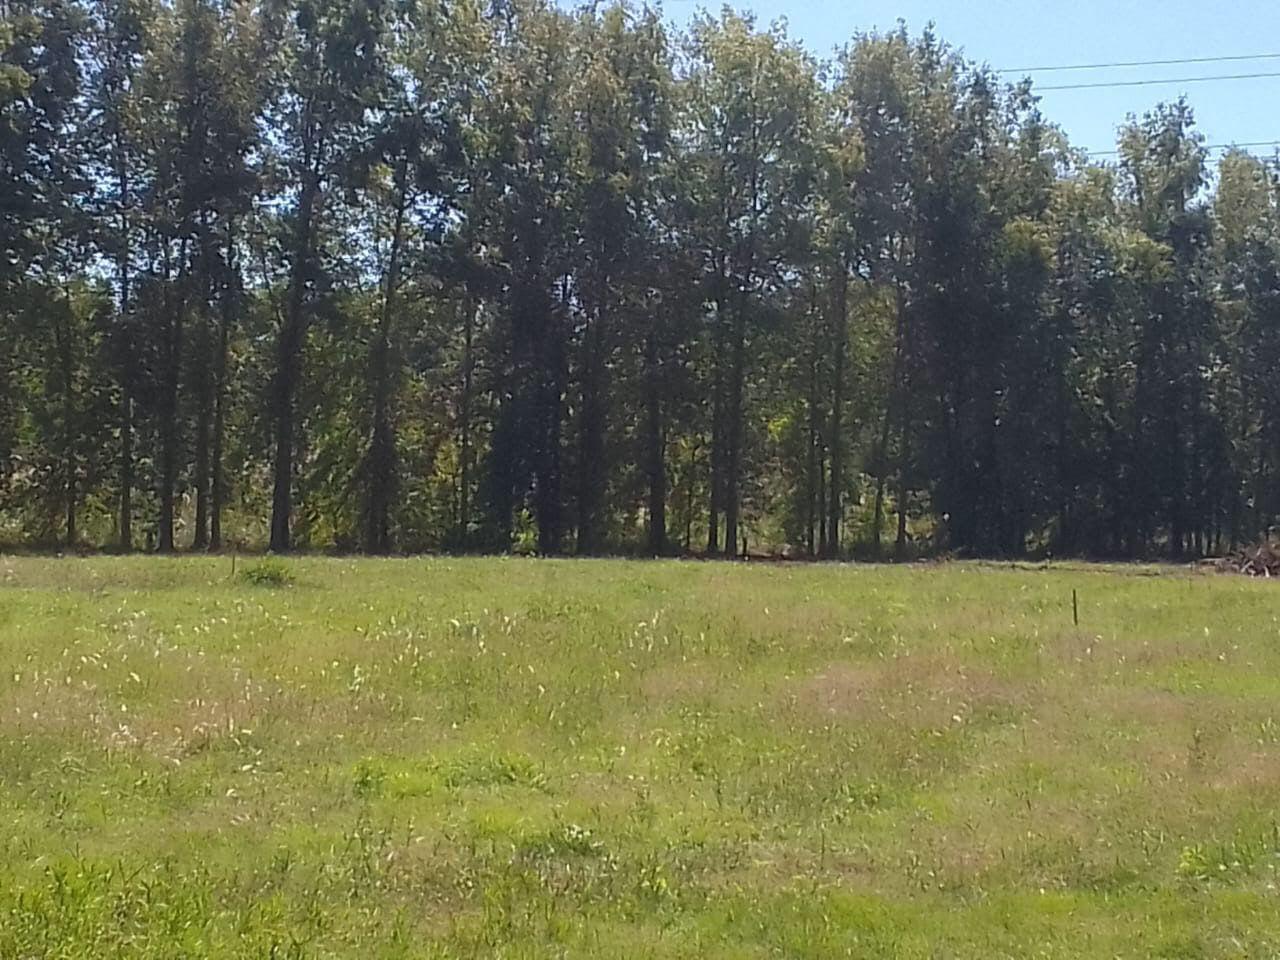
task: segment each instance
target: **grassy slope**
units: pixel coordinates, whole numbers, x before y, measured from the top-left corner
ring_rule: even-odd
[[[1280,949],[1277,814],[1280,784],[1280,597],[1274,584],[1172,571],[956,566],[901,568],[499,560],[297,560],[295,586],[274,590],[229,580],[227,559],[0,559],[0,957],[615,957],[931,957],[1274,956]],[[1071,588],[1080,590],[1082,626],[1071,626]]]

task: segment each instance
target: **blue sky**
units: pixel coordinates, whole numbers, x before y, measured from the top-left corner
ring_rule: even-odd
[[[1029,66],[1280,53],[1280,2],[1276,0],[1138,0],[1134,2],[1095,0],[988,0],[981,2],[902,0],[895,3],[834,2],[830,0],[742,0],[733,6],[754,12],[763,24],[781,17],[787,19],[789,34],[823,57],[857,30],[892,27],[900,17],[914,33],[932,19],[939,35],[971,58],[998,69]],[[1158,102],[1186,93],[1209,143],[1280,141],[1280,77],[1263,79],[1138,87],[1046,92],[1041,103],[1046,117],[1064,128],[1075,145],[1100,151],[1114,147],[1115,129],[1129,113],[1141,113]],[[1270,72],[1280,73],[1280,59],[1243,62],[1034,74],[1037,85]],[[702,4],[696,0],[663,0],[666,16],[679,26]],[[704,3],[708,9],[719,10],[719,3]]]

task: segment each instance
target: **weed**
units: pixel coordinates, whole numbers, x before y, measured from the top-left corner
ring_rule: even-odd
[[[259,587],[280,588],[289,586],[294,583],[294,576],[288,563],[280,558],[272,557],[264,557],[254,562],[242,569],[239,575],[242,582]]]

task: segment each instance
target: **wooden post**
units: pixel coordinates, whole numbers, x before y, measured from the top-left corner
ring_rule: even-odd
[[[1073,622],[1077,628],[1079,625],[1078,598],[1076,589],[1073,587],[1072,594]]]

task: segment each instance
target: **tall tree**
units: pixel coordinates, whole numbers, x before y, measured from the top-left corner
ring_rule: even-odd
[[[812,188],[803,133],[816,99],[816,77],[813,62],[777,28],[757,33],[752,22],[728,11],[718,20],[703,16],[693,24],[689,56],[691,150],[697,155],[699,217],[703,231],[698,241],[706,261],[713,339],[711,496],[708,549],[714,552],[719,545],[718,525],[721,509],[724,516],[724,550],[732,556],[739,548],[739,528],[746,430],[751,342],[763,319],[764,302],[777,282],[784,244],[776,242],[790,234],[798,198]]]
[[[636,19],[627,6],[614,5],[603,12],[585,11],[578,22],[574,79],[569,95],[573,121],[573,189],[569,199],[577,235],[574,269],[580,324],[579,376],[581,387],[577,458],[578,553],[597,553],[602,547],[605,497],[610,479],[606,436],[610,419],[611,371],[618,367],[631,324],[624,322],[652,306],[644,292],[654,290],[652,245],[656,242],[657,182],[669,150],[672,130],[671,69],[665,32],[657,14],[649,10]],[[647,405],[650,472],[659,470],[653,435],[661,433],[661,412],[651,398]],[[648,375],[654,378],[658,347],[655,336],[646,346]]]
[[[271,407],[274,426],[273,488],[269,544],[272,551],[288,551],[292,546],[291,531],[297,435],[296,400],[306,340],[318,294],[325,286],[324,240],[327,209],[362,135],[367,112],[382,74],[379,61],[385,10],[379,0],[304,0],[286,11],[280,30],[279,83],[269,112],[279,150],[278,162],[293,198],[283,218],[286,237],[281,253],[287,276],[285,301],[279,316]]]
[[[143,180],[139,86],[156,12],[149,3],[120,0],[96,5],[89,57],[92,81],[89,132],[94,141],[88,155],[94,162],[93,174],[101,185],[97,205],[98,239],[103,255],[112,262],[116,297],[115,314],[106,340],[116,382],[117,424],[119,433],[116,524],[119,550],[126,552],[133,549],[134,494],[136,465],[135,408],[141,380],[135,310],[135,248],[140,239],[138,200]]]
[[[499,31],[492,89],[483,116],[489,131],[488,173],[496,187],[495,203],[487,218],[488,242],[493,247],[500,295],[496,351],[497,406],[486,470],[487,499],[496,545],[509,546],[517,511],[530,508],[537,530],[537,549],[548,554],[561,552],[565,530],[563,492],[563,434],[568,368],[568,319],[576,291],[569,268],[567,194],[569,187],[570,147],[564,98],[571,53],[572,18],[558,11],[534,4],[509,8]]]

